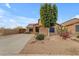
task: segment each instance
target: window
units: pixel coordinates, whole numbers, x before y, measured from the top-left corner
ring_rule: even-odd
[[[79,32],[79,25],[76,25],[76,32]]]

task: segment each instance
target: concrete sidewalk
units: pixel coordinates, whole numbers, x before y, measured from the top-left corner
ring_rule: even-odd
[[[15,34],[15,35],[1,36],[0,39],[0,55],[13,55],[14,53],[14,55],[19,53],[24,47],[27,42],[35,35],[32,34]]]

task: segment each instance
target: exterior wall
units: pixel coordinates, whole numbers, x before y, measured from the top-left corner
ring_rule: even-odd
[[[19,30],[15,29],[0,29],[0,35],[7,35],[14,34],[18,34],[19,32]]]
[[[73,34],[75,33],[75,26],[73,25],[69,25],[71,26],[66,26],[66,27],[68,31],[69,32]]]
[[[41,20],[39,20],[38,23],[39,26],[42,26]]]
[[[76,25],[79,25],[79,19],[77,18],[73,18],[75,19],[72,19],[68,21],[63,23],[62,25],[66,28],[67,28],[70,33],[75,34],[79,32],[76,32]]]
[[[61,26],[59,25],[55,25],[55,33],[57,34],[59,29],[61,29]]]
[[[0,29],[0,35],[3,35],[4,30],[2,29]]]
[[[4,29],[3,32],[2,36],[3,35],[7,35],[14,34],[18,34],[19,32],[19,30],[13,29]]]
[[[48,33],[48,29],[44,27],[40,27],[39,30],[39,34],[42,34],[47,35]]]
[[[34,31],[34,28],[27,28],[27,32],[32,33],[33,35]],[[28,30],[33,29],[33,31],[31,32]]]
[[[43,26],[40,19],[39,19],[37,24],[32,24],[29,28],[29,25],[27,29],[28,32],[30,27],[33,29],[33,32],[30,33],[34,34],[38,33],[38,32],[36,32],[35,28],[38,27],[39,27],[39,33],[40,34],[48,35],[48,29],[44,27]],[[55,32],[50,32],[50,35],[56,34],[57,32],[57,28],[60,27],[59,24],[57,24],[54,26]]]
[[[71,31],[72,34],[76,34],[77,32],[76,31],[76,27],[75,29],[76,25],[79,25],[79,23],[76,23],[69,26],[66,26],[66,27],[70,33]]]
[[[35,24],[34,27],[34,33],[36,34],[40,32],[36,32],[36,27],[40,28],[39,24]]]
[[[40,27],[38,26],[40,25],[36,24],[32,27],[28,27],[27,30],[28,33],[29,31],[29,29],[33,29],[33,31],[29,33],[36,34],[37,33],[35,29],[36,27]]]
[[[25,33],[26,31],[26,29],[19,29],[19,33]]]
[[[35,34],[35,25],[33,28],[33,34]]]
[[[44,27],[40,27],[39,32],[40,33],[46,35],[48,35],[48,29]],[[58,30],[57,28],[59,27],[60,29],[60,26],[58,25],[54,25],[56,26],[53,26],[55,30],[55,32],[50,32],[50,35],[57,34],[58,33],[57,29]]]
[[[79,32],[76,32],[76,25],[79,25],[79,23],[76,23],[75,26],[74,31],[77,33],[79,33]]]

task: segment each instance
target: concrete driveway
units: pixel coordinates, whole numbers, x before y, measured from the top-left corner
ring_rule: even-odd
[[[13,55],[14,53],[14,55],[19,53],[24,47],[27,42],[35,35],[31,34],[14,34],[14,35],[0,36],[0,55]]]

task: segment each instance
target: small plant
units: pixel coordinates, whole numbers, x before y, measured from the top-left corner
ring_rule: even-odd
[[[63,32],[62,34],[62,38],[65,39],[70,38],[69,32]]]
[[[38,34],[36,37],[37,40],[44,40],[44,36],[45,38],[44,34]]]
[[[67,28],[61,27],[62,28],[58,30],[58,33],[62,38],[66,40],[68,38],[70,38],[70,32],[67,31],[69,30],[65,29]]]

